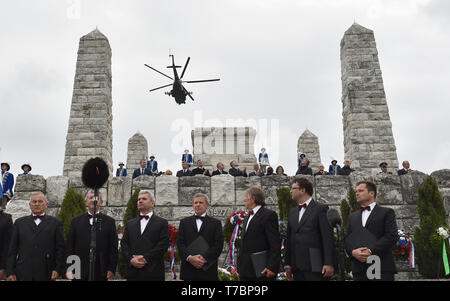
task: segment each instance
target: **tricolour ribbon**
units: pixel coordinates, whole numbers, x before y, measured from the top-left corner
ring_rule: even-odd
[[[410,269],[414,269],[415,267],[415,256],[414,245],[412,241],[410,241],[411,245],[409,252],[409,265]]]
[[[239,222],[237,222],[231,236],[230,241],[230,255],[229,253],[230,260],[230,264],[231,268],[230,272],[233,274],[236,271],[234,254],[235,248],[235,243],[238,235],[239,227]]]
[[[177,279],[177,275],[176,275],[174,267],[175,251],[175,242],[173,242],[171,243],[170,260],[170,266],[173,280]]]

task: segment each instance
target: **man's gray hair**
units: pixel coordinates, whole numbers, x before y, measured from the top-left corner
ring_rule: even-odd
[[[36,191],[38,192],[32,192],[30,198],[30,203],[32,200],[33,196],[39,195],[43,195],[46,202],[48,202],[46,197],[44,193],[40,191]]]
[[[150,199],[154,202],[155,202],[155,200],[152,193],[150,192],[152,191],[146,190],[140,190],[139,195],[145,194],[149,195]]]
[[[87,200],[88,199],[90,194],[93,193],[91,194],[95,194],[95,191],[93,189],[89,189],[85,195],[85,200]],[[102,195],[100,191],[98,191],[98,196],[99,200],[102,199]]]
[[[198,197],[202,197],[204,198],[206,203],[209,204],[209,199],[207,195],[202,193],[196,193],[193,198],[193,200]]]

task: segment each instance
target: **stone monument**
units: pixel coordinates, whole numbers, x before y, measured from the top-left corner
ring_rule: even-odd
[[[92,157],[101,157],[108,165],[112,176],[112,89],[111,56],[111,48],[107,38],[96,28],[95,30],[80,39],[71,108],[66,144],[63,175],[72,178],[80,177],[84,163]]]
[[[247,173],[253,171],[253,164],[257,162],[254,152],[254,144],[256,133],[255,129],[247,127],[225,128],[206,128],[197,128],[192,131],[191,135],[193,144],[194,166],[196,166],[196,161],[200,159],[204,162],[204,167],[211,171],[215,170],[218,162],[222,162],[225,166],[225,170],[229,169],[231,160],[237,160],[241,169],[247,167]]]
[[[318,171],[318,168],[321,162],[320,151],[318,140],[317,136],[307,129],[303,133],[299,138],[297,146],[297,153],[305,153],[306,157],[310,162],[309,167],[312,168],[313,172],[314,173]]]
[[[398,162],[396,150],[383,82],[374,35],[373,31],[354,23],[345,33],[341,41],[341,64],[343,119],[345,157],[351,160],[352,168],[359,169],[374,174],[380,171],[379,164],[387,161],[389,171],[395,173],[398,166]]]
[[[147,161],[148,153],[148,143],[146,138],[139,132],[134,135],[128,140],[128,146],[127,159],[126,166],[128,173],[132,174],[132,172],[140,166],[140,161],[143,159]]]

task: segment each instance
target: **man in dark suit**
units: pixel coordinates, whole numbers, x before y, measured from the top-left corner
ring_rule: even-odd
[[[201,174],[207,176],[211,176],[208,170],[203,167],[203,163],[202,160],[198,160],[197,163],[197,168],[193,169],[192,171],[194,175]]]
[[[306,158],[303,158],[301,165],[298,169],[296,173],[296,175],[313,175],[312,170],[309,166],[310,160]]]
[[[0,280],[3,280],[6,274],[6,267],[7,255],[13,228],[13,224],[11,215],[4,213],[2,209],[0,209]],[[0,189],[1,191],[1,186]]]
[[[254,170],[251,172],[250,172],[248,176],[251,177],[256,176],[260,176],[258,177],[264,176],[264,173],[262,173],[259,167],[259,164],[258,163],[254,163],[253,168],[254,166]]]
[[[165,277],[164,259],[164,255],[168,248],[169,244],[169,229],[167,220],[155,215],[153,211],[155,203],[152,194],[147,190],[141,190],[138,197],[137,207],[140,212],[140,216],[131,220],[126,224],[124,234],[121,243],[122,252],[128,265],[126,278],[130,281],[164,281]]]
[[[320,281],[327,277],[331,277],[334,273],[335,255],[335,249],[333,231],[328,221],[327,216],[328,206],[320,203],[312,199],[313,189],[313,184],[304,178],[295,178],[291,187],[291,197],[300,205],[290,210],[288,217],[285,263],[285,269],[288,280],[303,281]]]
[[[15,221],[8,254],[7,265],[7,273],[8,281],[43,281],[54,280],[58,278],[62,271],[64,266],[64,254],[65,248],[63,234],[63,226],[60,220],[54,217],[45,214],[48,204],[43,192],[36,192],[31,195],[30,206],[33,215],[31,215],[20,218]]]
[[[239,275],[241,281],[275,280],[280,267],[281,255],[281,242],[278,227],[278,218],[277,213],[269,209],[265,208],[265,195],[262,189],[258,187],[251,187],[246,192],[245,206],[249,211],[249,215],[245,217],[244,221],[237,267]],[[266,264],[260,275],[257,276],[251,257],[252,254],[261,252],[267,251],[267,259]]]
[[[199,193],[193,196],[193,208],[196,215],[181,219],[177,240],[177,246],[181,259],[180,279],[187,280],[218,281],[218,277],[217,273],[218,267],[218,258],[222,252],[224,241],[224,236],[222,230],[222,226],[220,221],[207,215],[206,212],[209,207],[208,197],[204,194]],[[209,248],[200,254],[194,253],[189,253],[188,249],[195,240],[201,235],[208,244]]]
[[[141,160],[140,163],[140,168],[135,169],[133,173],[132,178],[133,179],[137,177],[145,174],[146,175],[152,175],[152,173],[150,169],[146,167],[146,162],[145,160]]]
[[[116,227],[114,219],[100,212],[100,209],[103,203],[100,192],[95,214],[96,222],[95,228],[96,234],[96,248],[95,271],[94,277],[95,281],[106,281],[114,276],[118,259],[118,240]],[[89,280],[90,264],[90,260],[89,256],[90,252],[91,232],[94,220],[94,191],[89,191],[86,196],[85,202],[88,209],[88,212],[73,218],[69,230],[67,238],[67,256],[74,255],[80,256],[81,264],[81,280]],[[71,271],[67,271],[66,276],[69,280],[73,278]]]
[[[346,252],[350,256],[353,276],[355,281],[368,281],[367,270],[370,265],[367,262],[368,257],[372,255],[377,255],[380,259],[381,264],[380,271],[381,280],[389,281],[393,281],[396,270],[392,249],[398,238],[396,219],[394,211],[390,208],[382,207],[375,202],[376,196],[376,185],[368,181],[357,182],[356,189],[356,200],[361,206],[361,210],[353,213],[349,215],[346,232],[345,243]],[[352,235],[353,232],[358,233],[363,233],[360,236]],[[357,241],[363,239],[365,243]]]
[[[186,162],[182,162],[182,170],[179,170],[176,175],[176,177],[192,176],[194,175],[192,171],[190,170],[189,169],[189,164]]]
[[[410,163],[408,161],[404,161],[403,160],[402,165],[403,168],[397,171],[398,175],[400,176],[406,174],[413,171],[410,168]]]
[[[229,173],[224,170],[224,164],[220,162],[218,163],[217,164],[217,170],[213,171],[212,176],[226,174],[227,174]]]
[[[243,168],[242,170],[237,166],[239,166],[236,160],[234,160],[230,162],[231,169],[230,167],[229,172],[229,174],[235,177],[238,176],[240,176],[247,177],[246,168]]]

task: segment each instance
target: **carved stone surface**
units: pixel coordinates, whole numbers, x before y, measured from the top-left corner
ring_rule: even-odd
[[[230,205],[235,205],[235,181],[233,176],[227,175],[220,175],[211,177],[211,206]]]
[[[173,176],[159,176],[161,177],[156,177],[155,182],[156,186],[155,191],[156,206],[172,205],[178,205],[179,200],[178,193],[178,178]]]

